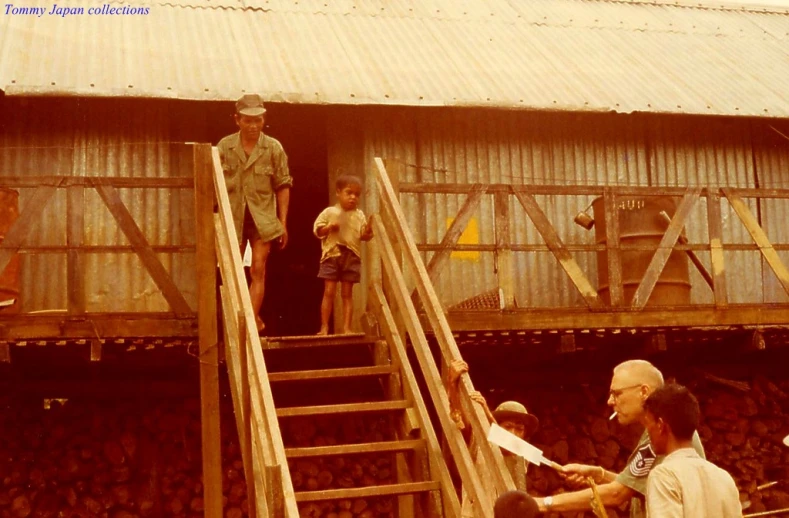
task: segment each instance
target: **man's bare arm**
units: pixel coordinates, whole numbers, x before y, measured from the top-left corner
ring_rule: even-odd
[[[553,512],[580,511],[591,510],[591,506],[592,492],[590,488],[584,490],[560,494],[554,496],[552,505],[548,509],[544,504],[544,499],[538,499],[538,505],[541,512]],[[603,503],[607,507],[616,507],[629,500],[634,495],[634,491],[618,482],[614,481],[609,483],[597,486],[598,492]]]

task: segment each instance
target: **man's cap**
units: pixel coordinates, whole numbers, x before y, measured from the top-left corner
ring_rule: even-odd
[[[246,94],[239,99],[236,103],[236,112],[241,115],[254,116],[252,117],[263,115],[266,111],[263,101],[259,95],[255,94]]]
[[[524,436],[529,437],[536,431],[539,425],[538,419],[533,415],[528,413],[524,405],[515,401],[505,401],[494,410],[493,414],[498,423],[506,420],[523,423],[525,429]]]
[[[787,435],[783,440],[784,446],[785,444],[788,448],[789,446],[789,435]]]

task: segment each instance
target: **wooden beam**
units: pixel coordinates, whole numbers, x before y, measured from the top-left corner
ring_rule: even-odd
[[[246,325],[246,333],[248,342],[250,393],[253,421],[253,426],[257,427],[253,440],[256,448],[260,448],[264,454],[272,458],[266,460],[267,465],[280,465],[282,470],[282,481],[285,511],[284,518],[298,518],[299,514],[286,457],[264,358],[260,337],[255,325],[255,319],[242,265],[242,259],[231,211],[226,185],[218,150],[214,146],[212,150],[213,165],[214,189],[218,204],[217,226],[221,229],[217,240],[225,250],[222,261],[224,282],[232,285],[232,291],[238,294],[239,304],[233,311],[243,311]],[[256,476],[265,476],[265,471],[261,467]]]
[[[583,298],[589,308],[598,308],[602,306],[598,296],[597,292],[570,253],[553,226],[537,203],[533,195],[521,192],[515,192],[515,195],[551,251]]]
[[[386,207],[394,221],[395,236],[403,246],[403,256],[415,279],[418,292],[424,304],[425,311],[431,328],[435,334],[444,362],[448,363],[455,359],[462,359],[434,288],[428,276],[407,226],[406,220],[396,196],[389,182],[382,161],[376,157],[375,163],[378,173],[377,177],[382,206]],[[493,467],[492,472],[494,485],[500,493],[515,487],[498,448],[493,449],[486,440],[489,424],[483,410],[477,405],[471,403],[470,395],[474,390],[469,376],[465,373],[460,379],[461,399],[474,435],[478,440],[480,451],[486,464]],[[431,393],[445,433],[452,434],[456,427],[448,412],[448,403],[445,390],[441,388]],[[422,366],[426,379],[440,379],[440,375],[434,361]],[[410,312],[414,305],[399,301],[397,306]],[[385,246],[388,240],[382,238],[385,233],[383,225],[376,225],[383,232],[381,242]],[[463,459],[459,451],[453,450],[454,459]],[[402,277],[402,273],[398,270],[387,274]],[[454,448],[453,441],[449,445]],[[419,328],[418,333],[424,332]]]
[[[464,485],[469,493],[475,497],[475,507],[480,516],[489,517],[493,504],[489,496],[485,493],[471,457],[462,435],[449,414],[449,403],[447,394],[440,382],[441,377],[432,355],[423,330],[419,323],[414,305],[407,293],[402,273],[397,266],[392,247],[383,224],[376,219],[376,239],[379,244],[385,273],[392,279],[392,295],[396,302],[400,313],[404,315],[404,321],[411,339],[415,353],[422,369],[429,393],[434,404],[438,418]],[[393,337],[397,326],[392,322],[393,328],[385,327]],[[494,478],[501,478],[504,473],[493,473]],[[405,367],[405,358],[401,358],[401,362]],[[435,306],[428,303],[425,308]],[[407,246],[406,256],[410,257]],[[419,294],[423,295],[424,287]],[[393,338],[390,344],[397,341]],[[383,302],[379,296],[379,302]]]
[[[178,316],[171,313],[138,313],[96,314],[88,313],[81,317],[69,317],[64,314],[54,315],[36,315],[16,314],[0,315],[0,340],[18,340],[40,338],[62,338],[66,339],[83,338],[90,339],[98,336],[103,338],[120,337],[196,337],[196,319],[194,315]]]
[[[9,343],[3,341],[0,345],[0,363],[10,363],[11,361],[10,350]]]
[[[648,308],[638,311],[594,312],[586,310],[555,308],[540,310],[517,310],[509,312],[487,311],[450,311],[446,317],[454,331],[533,330],[572,329],[580,330],[589,329],[593,330],[674,327],[695,327],[706,328],[722,326],[785,326],[789,319],[789,305],[730,305],[725,309],[712,306],[675,309],[662,307],[658,310]],[[427,316],[423,316],[424,325],[428,325]]]
[[[200,358],[199,367],[200,372],[203,490],[206,516],[221,516],[223,512],[222,501],[222,465],[220,419],[216,283],[216,271],[217,259],[214,245],[213,198],[211,146],[207,144],[194,145],[195,221],[197,250],[196,255],[196,270],[198,302],[198,326]],[[126,220],[126,234],[134,234],[126,218],[125,210],[117,208],[115,216],[123,228],[121,221]],[[122,203],[112,192],[105,190],[103,198],[108,205]],[[136,239],[142,238],[143,246],[148,243],[140,232]],[[181,295],[179,304],[185,301]]]
[[[631,304],[633,308],[641,309],[646,305],[668,260],[681,233],[687,218],[695,205],[701,191],[700,187],[690,188],[683,197],[656,251],[651,260],[635,293]]]
[[[617,200],[617,195],[612,188],[607,187],[604,193],[604,209],[606,229],[607,261],[608,265],[598,265],[599,268],[608,266],[608,277],[609,299],[611,307],[619,307],[624,304],[623,281],[620,240],[619,210]]]
[[[429,463],[430,476],[441,483],[445,495],[444,502],[445,518],[459,517],[461,510],[447,466],[444,460],[440,445],[434,429],[418,384],[409,360],[403,339],[399,333],[392,313],[386,300],[380,283],[374,283],[370,288],[370,296],[374,305],[374,310],[380,317],[381,327],[392,352],[393,359],[400,367],[408,399],[412,401],[415,409],[417,421],[422,432],[421,436],[425,438]],[[427,360],[422,347],[415,347],[420,363]],[[425,344],[419,345],[426,345],[426,339],[423,334],[415,340],[425,339]]]
[[[724,250],[722,242],[722,222],[720,193],[711,191],[707,197],[707,206],[708,228],[712,270],[714,299],[716,307],[723,308],[728,305],[728,298],[727,294],[724,255]]]
[[[44,208],[56,190],[56,186],[38,186],[31,198],[26,204],[22,212],[6,233],[2,243],[0,243],[0,274],[2,274],[21,245],[26,239],[29,232],[36,222],[38,217],[42,214]]]
[[[173,188],[190,189],[194,187],[194,180],[190,177],[122,177],[100,176],[5,176],[0,181],[3,187],[16,188],[37,188],[41,186],[64,187],[72,187],[77,186],[90,187],[97,178],[101,182],[117,188]]]
[[[494,219],[496,242],[495,263],[498,283],[500,302],[503,302],[503,309],[511,309],[515,306],[513,260],[511,248],[509,205],[509,192],[499,192],[494,193]]]
[[[67,285],[68,307],[68,313],[81,314],[86,311],[85,276],[85,267],[82,254],[78,248],[83,245],[84,231],[84,214],[85,210],[84,199],[84,186],[72,186],[67,189],[67,244],[70,248],[67,253]]]
[[[167,271],[156,256],[147,240],[121,199],[115,187],[95,179],[93,185],[117,222],[121,230],[131,243],[146,269],[170,306],[177,313],[191,313],[189,305]]]
[[[765,259],[785,291],[789,294],[789,272],[770,242],[769,238],[761,227],[758,221],[739,195],[737,190],[724,188],[723,192],[737,215],[742,222],[754,241],[758,246]]]
[[[539,195],[602,196],[608,189],[612,189],[620,197],[664,196],[676,197],[683,196],[686,192],[686,187],[626,186],[578,185],[492,184],[485,184],[485,193],[490,194],[497,192],[522,192]],[[399,193],[426,194],[463,194],[468,192],[469,183],[416,183],[400,182],[399,187]],[[737,188],[739,196],[781,199],[789,199],[789,189],[766,189],[762,188],[746,189]],[[706,195],[711,189],[702,188],[701,195]],[[717,187],[712,189],[717,192]]]
[[[475,184],[471,188],[464,203],[461,207],[443,238],[436,253],[432,256],[427,266],[427,270],[430,280],[435,284],[438,280],[442,271],[449,259],[453,250],[462,234],[467,227],[472,216],[479,206],[483,195],[485,192],[485,187],[480,184]]]

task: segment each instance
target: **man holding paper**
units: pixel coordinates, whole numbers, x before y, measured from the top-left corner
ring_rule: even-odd
[[[663,460],[663,456],[657,455],[652,447],[648,434],[644,432],[628,460],[626,467],[618,474],[607,471],[601,467],[578,464],[566,464],[562,470],[566,480],[576,484],[584,484],[588,476],[595,481],[600,498],[606,507],[616,507],[630,500],[630,518],[645,518],[644,500],[649,472]],[[616,416],[621,424],[639,423],[643,425],[645,416],[644,403],[652,392],[664,385],[662,373],[650,363],[643,360],[629,360],[615,367],[609,393],[608,404],[614,411],[612,418]],[[578,491],[537,499],[540,511],[545,513],[552,512],[580,511],[591,510],[592,489]],[[698,435],[695,431],[692,438],[692,445],[701,458],[706,458]]]

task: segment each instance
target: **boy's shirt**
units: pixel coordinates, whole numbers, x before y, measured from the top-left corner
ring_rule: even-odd
[[[314,234],[321,239],[322,249],[321,262],[341,254],[339,246],[345,246],[354,253],[357,257],[361,257],[361,232],[366,222],[365,214],[359,209],[344,211],[339,204],[324,209],[317,218],[313,227]],[[339,231],[333,232],[322,238],[317,234],[318,229],[334,222],[340,223]]]

